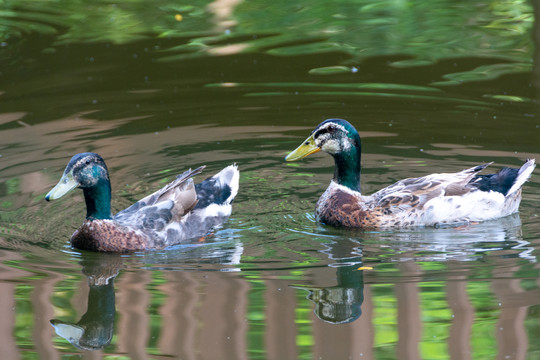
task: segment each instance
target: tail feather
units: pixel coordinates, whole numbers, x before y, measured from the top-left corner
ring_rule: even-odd
[[[198,209],[206,207],[212,204],[223,205],[230,205],[238,192],[239,186],[239,173],[237,165],[233,164],[225,168],[215,175],[195,185],[195,188],[197,193],[197,197],[199,201],[195,208]]]
[[[518,171],[518,174],[511,188],[508,190],[507,195],[509,195],[516,191],[520,189],[524,183],[528,180],[532,173],[536,165],[535,164],[535,159],[527,159],[527,161],[521,167]]]
[[[462,171],[462,173],[476,173],[481,171],[492,164],[494,163],[492,162],[488,162],[490,163],[486,163],[479,165],[473,167]]]
[[[535,159],[528,159],[519,169],[513,168],[503,168],[494,174],[480,175],[475,175],[470,184],[482,191],[492,191],[499,192],[506,196],[510,195],[519,190],[526,181],[527,181],[535,167]]]

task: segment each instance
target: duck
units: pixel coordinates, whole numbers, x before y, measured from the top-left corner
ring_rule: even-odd
[[[304,142],[285,157],[285,161],[295,161],[320,151],[330,154],[334,159],[335,166],[333,177],[328,187],[317,202],[315,211],[316,219],[321,223],[335,227],[367,229],[438,226],[480,222],[506,216],[517,212],[521,200],[523,184],[529,179],[535,167],[535,159],[529,159],[519,168],[501,168],[497,173],[482,175],[478,173],[493,163],[482,164],[454,173],[437,173],[415,178],[403,179],[370,195],[363,195],[360,186],[361,160],[361,141],[358,132],[353,125],[343,119],[327,119],[318,125]]]
[[[236,164],[229,165],[215,175],[195,185],[192,177],[201,173],[205,166],[187,170],[162,188],[138,201],[129,207],[113,215],[111,209],[111,186],[109,172],[103,158],[97,153],[85,152],[74,155],[68,163],[58,184],[46,194],[45,199],[49,201],[58,199],[75,188],[82,189],[86,205],[86,218],[82,225],[71,235],[71,245],[76,249],[103,252],[131,252],[161,249],[207,235],[212,228],[224,222],[232,213],[232,203],[239,190],[239,171]]]

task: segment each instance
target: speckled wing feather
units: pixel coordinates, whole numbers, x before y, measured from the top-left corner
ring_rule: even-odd
[[[381,208],[405,210],[407,209],[421,206],[431,199],[441,196],[455,196],[462,195],[478,189],[468,184],[476,174],[492,163],[487,163],[467,169],[457,173],[447,173],[433,174],[418,178],[410,178],[402,180],[373,194],[374,206]]]
[[[120,224],[126,226],[142,230],[150,230],[161,231],[172,221],[178,221],[193,208],[197,203],[197,196],[193,182],[192,177],[200,173],[204,168],[204,166],[193,170],[189,170],[178,176],[175,180],[156,192],[140,200],[128,208],[116,214],[113,219]]]

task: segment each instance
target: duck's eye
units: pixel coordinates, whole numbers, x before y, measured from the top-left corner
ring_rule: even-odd
[[[87,166],[88,165],[90,164],[90,160],[86,160],[85,162]]]

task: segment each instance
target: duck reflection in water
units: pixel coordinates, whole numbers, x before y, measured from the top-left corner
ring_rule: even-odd
[[[364,285],[361,250],[358,243],[351,241],[346,242],[336,242],[327,245],[329,249],[322,251],[329,255],[329,259],[336,260],[330,266],[336,268],[337,285],[328,287],[302,286],[292,286],[295,288],[309,291],[307,298],[315,304],[314,312],[317,317],[323,321],[334,324],[343,324],[352,322],[358,319],[362,313],[361,308],[364,298],[363,293],[364,289]]]
[[[76,347],[82,350],[97,350],[106,346],[111,342],[114,330],[115,306],[114,278],[117,276],[123,264],[121,256],[113,254],[95,254],[83,253],[82,266],[82,273],[87,277],[89,288],[87,311],[76,324],[55,319],[50,321],[57,334],[67,340]]]
[[[478,261],[487,257],[517,257],[535,263],[536,259],[532,254],[534,249],[523,237],[519,213],[498,220],[460,227],[432,228],[405,231],[371,232],[349,232],[353,236],[347,241],[343,239],[326,245],[327,249],[323,250],[333,262],[329,266],[336,269],[337,285],[325,287],[306,285],[293,287],[309,291],[307,298],[315,304],[314,311],[318,318],[328,323],[337,324],[349,323],[358,319],[362,313],[361,307],[364,299],[364,269],[370,269],[362,264],[365,256],[371,259],[378,258],[382,262],[406,263],[411,262],[434,262],[457,261],[461,262]]]

